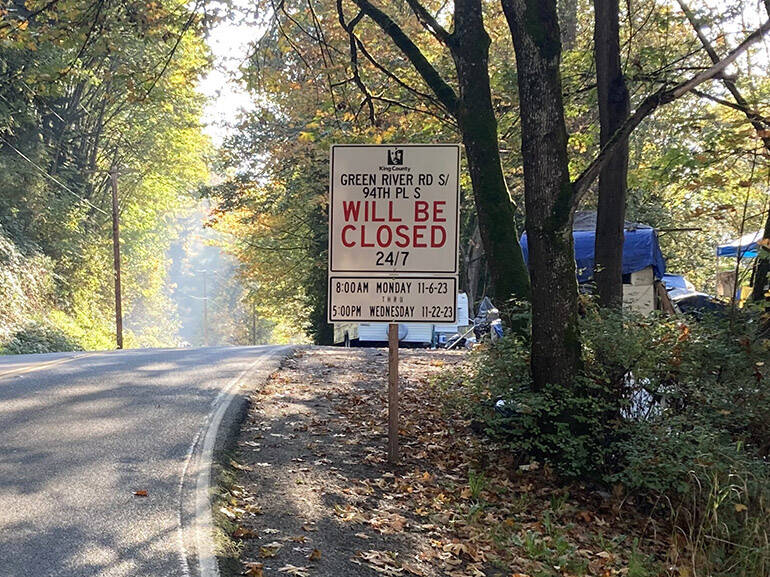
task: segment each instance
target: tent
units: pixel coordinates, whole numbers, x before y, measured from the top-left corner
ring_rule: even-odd
[[[763,231],[758,231],[746,234],[736,239],[731,240],[723,244],[717,246],[716,257],[727,257],[736,258],[740,255],[741,258],[754,258],[758,255],[759,242],[763,237]]]
[[[649,267],[653,268],[654,278],[661,279],[666,270],[665,260],[660,249],[657,233],[653,228],[645,224],[626,222],[624,228],[624,244],[622,270],[623,275],[634,273]],[[583,283],[593,278],[596,219],[596,212],[582,211],[576,213],[573,226],[573,234],[578,277],[578,282]],[[528,264],[528,251],[527,236],[525,232],[520,239],[524,259]]]

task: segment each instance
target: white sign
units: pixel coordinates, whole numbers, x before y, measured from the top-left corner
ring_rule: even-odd
[[[339,277],[329,276],[329,322],[395,322],[456,323],[457,278],[453,276],[437,277],[425,277],[407,276],[392,278],[381,276],[356,277],[344,276]]]
[[[408,273],[423,274],[430,273],[457,274],[459,214],[459,179],[460,145],[417,145],[333,145],[331,152],[329,247],[329,273]]]

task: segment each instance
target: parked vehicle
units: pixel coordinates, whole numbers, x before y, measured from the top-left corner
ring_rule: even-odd
[[[675,289],[668,292],[670,300],[678,313],[683,314],[691,315],[697,319],[701,319],[705,315],[721,315],[726,313],[727,305],[723,302],[712,296],[705,293],[683,289]]]

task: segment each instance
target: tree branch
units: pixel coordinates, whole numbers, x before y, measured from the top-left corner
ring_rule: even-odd
[[[734,107],[743,112],[762,140],[766,149],[770,152],[770,135],[764,136],[769,121],[751,109],[749,104],[737,87],[733,79],[722,77],[722,81],[725,86],[732,95],[736,105]],[[700,41],[712,62],[715,64],[719,62],[719,57],[713,46],[703,32],[696,20],[695,16],[683,0],[678,0],[679,5],[682,10],[695,31]],[[727,101],[723,101],[719,104],[728,105]],[[767,7],[770,11],[770,0]]]
[[[692,93],[700,97],[729,108],[739,111],[746,115],[753,125],[755,121],[759,123],[759,127],[755,125],[754,127],[758,130],[765,130],[765,126],[770,129],[770,118],[764,116],[760,114],[755,110],[747,107],[738,103],[723,99],[705,92],[697,89],[693,89]]]
[[[613,135],[594,160],[578,177],[573,183],[573,196],[572,207],[575,211],[593,182],[619,146],[643,120],[654,112],[660,107],[677,99],[689,92],[701,84],[719,75],[733,62],[753,44],[760,40],[764,34],[770,30],[770,20],[768,20],[744,40],[724,58],[702,72],[670,89],[663,88],[644,99],[637,109]]]
[[[439,24],[433,15],[417,0],[407,0],[407,2],[424,28],[430,32],[438,41],[447,46],[451,43],[451,34]]]
[[[453,116],[457,115],[460,107],[458,97],[453,88],[443,79],[439,73],[427,59],[420,49],[399,26],[399,25],[386,14],[367,0],[352,0],[356,5],[379,26],[384,33],[392,40],[414,67],[442,103]]]
[[[358,47],[361,52],[373,66],[389,78],[405,89],[419,98],[424,99],[432,103],[439,108],[443,108],[443,104],[435,98],[436,97],[415,88],[395,74],[374,58],[360,38],[356,37]]]
[[[364,102],[361,104],[368,107],[369,118],[372,125],[376,126],[377,122],[374,105],[371,94],[360,75],[358,64],[358,53],[356,39],[354,33],[354,29],[363,16],[363,10],[351,20],[350,24],[346,23],[342,0],[337,0],[336,4],[339,23],[348,35],[349,41],[350,59],[353,77],[354,82],[364,96]]]

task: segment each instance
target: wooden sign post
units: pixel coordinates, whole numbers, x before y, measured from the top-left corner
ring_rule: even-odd
[[[399,344],[398,333],[398,324],[390,322],[388,330],[388,341],[389,345],[388,364],[388,462],[393,465],[397,464],[399,459],[399,442],[398,433],[399,421],[398,376],[398,348]]]

